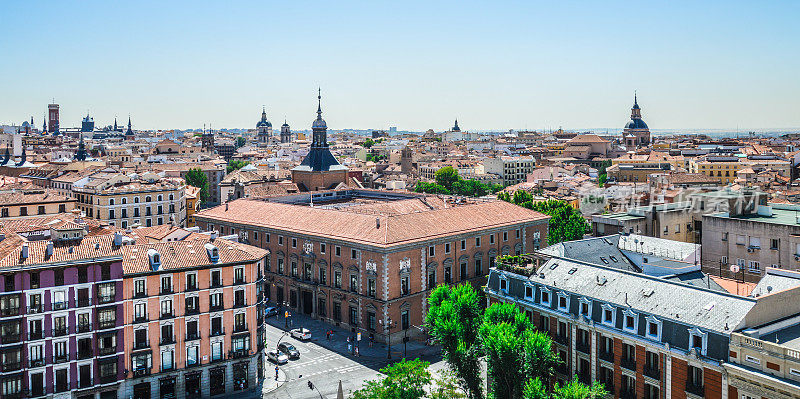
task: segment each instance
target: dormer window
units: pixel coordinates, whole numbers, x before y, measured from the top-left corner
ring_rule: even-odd
[[[218,248],[214,245],[210,243],[206,243],[205,246],[210,262],[215,263],[218,261],[219,257]]]
[[[558,293],[558,310],[565,312],[569,312],[569,295],[564,293]]]
[[[589,318],[591,317],[591,300],[584,298],[580,298],[579,301],[579,315]]]
[[[534,294],[533,295],[534,289],[532,286],[526,285],[525,288],[525,298],[528,300],[533,300]]]
[[[663,323],[659,320],[652,316],[649,316],[646,318],[647,324],[646,336],[651,339],[659,341],[661,340],[661,336]]]
[[[508,280],[505,278],[500,278],[500,291],[506,294],[508,293]]]
[[[616,316],[615,308],[609,305],[605,304],[602,307],[602,323],[611,326],[615,326]]]
[[[624,316],[623,329],[634,334],[638,332],[638,315],[630,310],[631,309],[626,309],[623,313]]]
[[[696,353],[702,355],[706,355],[708,334],[695,327],[696,328],[689,329],[689,350],[695,349]]]
[[[550,306],[550,291],[544,288],[541,289],[540,302],[541,304],[546,306]]]
[[[147,252],[151,269],[151,270],[155,271],[159,269],[161,265],[161,260],[160,255],[156,250],[151,248]]]

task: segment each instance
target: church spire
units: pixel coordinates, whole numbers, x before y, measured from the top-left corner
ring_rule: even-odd
[[[318,116],[317,119],[320,120],[322,119],[321,114],[322,114],[321,107],[321,88],[318,88],[318,108],[317,112]]]

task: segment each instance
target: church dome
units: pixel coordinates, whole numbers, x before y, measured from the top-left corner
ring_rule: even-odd
[[[272,127],[272,126],[271,122],[264,120],[262,120],[257,123],[256,127]]]
[[[648,129],[648,127],[646,123],[641,119],[632,119],[625,125],[625,129]]]
[[[313,128],[325,128],[326,130],[327,126],[325,120],[320,117],[313,122],[312,127]]]

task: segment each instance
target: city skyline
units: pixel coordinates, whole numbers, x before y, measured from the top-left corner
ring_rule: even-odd
[[[800,64],[797,26],[790,24],[798,4],[684,4],[656,5],[620,3],[598,5],[504,4],[488,7],[478,3],[328,4],[251,3],[232,9],[220,5],[146,4],[108,6],[102,3],[82,3],[81,7],[64,4],[5,4],[8,15],[30,15],[37,29],[11,30],[1,46],[7,54],[28,54],[35,61],[3,63],[0,73],[8,77],[7,94],[0,103],[0,124],[20,123],[32,117],[38,127],[52,98],[61,105],[63,126],[78,126],[88,110],[100,126],[123,120],[130,114],[136,129],[187,129],[209,124],[216,128],[254,128],[263,104],[272,123],[287,121],[296,130],[308,129],[314,118],[316,88],[322,86],[323,106],[331,130],[397,127],[409,131],[445,130],[457,117],[465,130],[552,129],[623,128],[636,90],[643,113],[652,129],[788,129],[800,127],[799,100],[793,95],[800,87],[793,73]]]

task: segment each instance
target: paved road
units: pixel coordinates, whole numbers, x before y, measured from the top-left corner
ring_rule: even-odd
[[[343,330],[332,328],[335,332],[334,337],[331,341],[326,340],[324,332],[332,327],[314,320],[296,316],[293,322],[294,327],[304,326],[312,331],[312,340],[303,343],[284,334],[285,330],[283,318],[268,318],[266,329],[267,348],[273,349],[283,335],[282,342],[291,342],[301,353],[299,360],[292,360],[287,364],[279,367],[285,375],[285,382],[279,387],[263,397],[273,399],[335,399],[339,381],[341,381],[346,399],[352,391],[361,388],[366,381],[379,378],[380,374],[378,370],[387,364],[386,353],[387,349],[384,345],[375,343],[371,349],[365,340],[360,343],[360,358],[348,353],[346,340],[347,332]],[[438,349],[414,343],[408,346],[409,358],[420,356],[431,362],[439,362]],[[402,360],[403,346],[392,346],[392,361]],[[268,376],[274,376],[274,365],[270,363],[264,368],[269,372]],[[307,384],[309,380],[320,392],[310,390]]]

